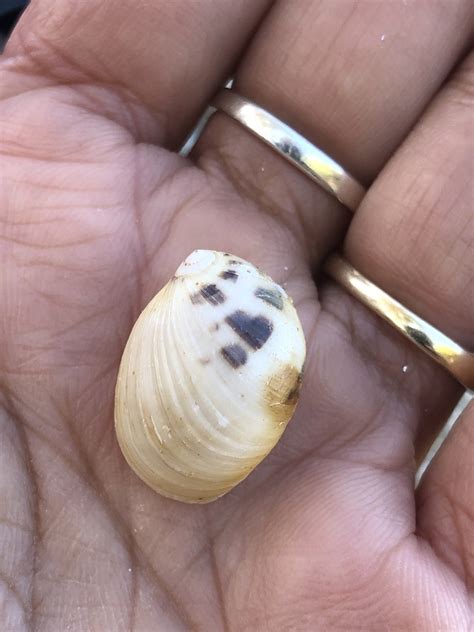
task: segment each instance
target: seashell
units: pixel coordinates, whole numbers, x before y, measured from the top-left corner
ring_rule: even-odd
[[[160,494],[180,501],[205,503],[222,496],[245,478],[277,443],[293,413],[297,403],[305,356],[305,339],[298,316],[291,300],[284,290],[251,264],[236,256],[208,250],[195,250],[179,267],[175,275],[151,301],[137,320],[124,351],[117,380],[115,403],[115,422],[118,441],[128,463],[143,481]]]

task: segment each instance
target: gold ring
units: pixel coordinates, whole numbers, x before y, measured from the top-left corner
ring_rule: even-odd
[[[240,123],[328,192],[335,196],[341,203],[353,211],[357,208],[366,192],[363,186],[341,166],[321,150],[311,143],[300,134],[267,111],[233,91],[226,89],[222,89],[213,100],[212,106],[222,111]]]
[[[346,260],[338,255],[332,255],[326,263],[325,268],[326,272],[353,296],[389,323],[402,334],[450,372],[459,382],[469,390],[474,390],[474,354],[466,350],[433,326],[428,323],[408,309],[362,275]]]

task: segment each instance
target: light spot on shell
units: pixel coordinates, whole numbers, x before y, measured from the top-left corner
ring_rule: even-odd
[[[220,413],[218,413],[217,420],[217,422],[220,427],[225,428],[229,423],[229,419]]]

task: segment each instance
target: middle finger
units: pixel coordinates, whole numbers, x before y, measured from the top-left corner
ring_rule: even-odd
[[[454,8],[451,2],[409,4],[397,3],[373,3],[346,0],[339,2],[278,2],[265,20],[236,74],[235,89],[292,126],[338,161],[364,183],[371,181],[406,134],[443,81],[466,46],[469,36],[469,3],[460,0]],[[350,218],[350,213],[323,191],[225,115],[219,114],[211,120],[194,153],[196,160],[210,174],[228,177],[240,192],[253,199],[262,210],[280,216],[306,244],[309,259],[315,265],[340,237]]]

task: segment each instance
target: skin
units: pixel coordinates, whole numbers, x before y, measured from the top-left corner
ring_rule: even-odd
[[[473,59],[465,56],[470,34],[470,5],[460,0],[421,2],[333,2],[193,1],[36,0],[25,13],[0,60],[0,617],[6,630],[409,630],[467,630],[471,628],[474,563],[473,487],[474,409],[470,404],[415,492],[415,467],[462,392],[455,380],[320,273],[324,256],[339,244],[353,264],[387,291],[467,347],[473,347],[473,228],[469,179],[472,126]],[[298,411],[277,448],[244,483],[223,499],[207,506],[187,506],[156,496],[130,471],[119,450],[113,429],[113,396],[118,364],[131,327],[145,305],[195,247],[228,251],[253,261],[285,286],[294,299],[307,335],[308,362]],[[354,216],[223,114],[213,118],[189,160],[174,153],[202,108],[229,73],[235,73],[237,88],[303,132],[369,185],[369,192]]]

